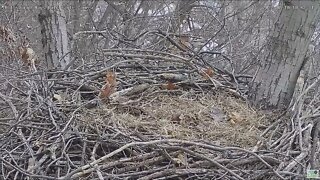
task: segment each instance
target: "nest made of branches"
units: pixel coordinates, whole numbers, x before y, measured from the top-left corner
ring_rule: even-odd
[[[105,50],[108,61],[101,64],[90,64],[83,69],[42,71],[32,68],[18,75],[4,78],[0,95],[1,110],[0,159],[2,167],[0,171],[3,179],[22,179],[26,178],[41,179],[185,179],[246,179],[303,178],[308,166],[309,158],[318,156],[318,147],[311,143],[311,125],[309,117],[301,117],[297,112],[295,116],[277,116],[271,113],[272,120],[261,112],[253,109],[245,102],[245,81],[234,74],[211,67],[203,61],[191,60],[185,57],[158,52],[130,50],[117,54],[115,49]],[[109,98],[101,99],[99,93],[107,82],[104,77],[111,71],[116,74],[117,87]],[[296,102],[294,108],[302,111],[305,105]],[[123,60],[124,56],[131,58]],[[132,93],[135,87],[140,87]],[[214,75],[209,72],[214,71]]]
[[[104,104],[97,108],[84,110],[80,118],[83,123],[93,123],[115,127],[122,130],[130,133],[137,132],[151,134],[156,134],[160,137],[175,138],[189,140],[202,140],[211,141],[221,145],[235,145],[241,147],[251,147],[255,145],[259,139],[259,135],[262,129],[265,129],[267,122],[264,115],[250,108],[244,101],[226,93],[219,93],[195,94],[191,92],[182,91],[178,92],[162,91],[158,91],[151,94],[146,94],[140,100],[129,104]]]

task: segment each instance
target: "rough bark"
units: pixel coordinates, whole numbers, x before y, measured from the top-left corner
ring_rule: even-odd
[[[307,50],[316,26],[317,20],[319,16],[319,7],[320,1],[314,1],[310,0],[306,1],[286,1],[288,0],[282,2],[282,8],[278,19],[275,25],[273,32],[269,34],[267,45],[261,53],[264,54],[255,78],[250,87],[250,97],[254,104],[262,108],[280,108],[287,107],[290,103],[298,77],[304,63]]]
[[[81,13],[82,1],[80,0],[74,0],[73,3],[73,8],[74,6],[73,13],[74,13],[73,16],[73,33],[71,34],[77,33],[80,29],[81,25],[80,27],[80,19]]]
[[[41,10],[38,18],[41,26],[42,44],[44,49],[46,64],[47,62],[47,68],[50,69],[56,68],[60,68],[64,69],[70,61],[69,48],[66,23],[64,10],[62,8],[62,1],[48,0],[44,0],[46,1],[41,1]]]
[[[176,8],[174,13],[175,15],[174,19],[171,24],[172,24],[171,31],[172,33],[176,33],[178,31],[179,34],[180,32],[180,26],[183,22],[187,18],[191,11],[193,7],[193,3],[197,2],[195,1],[197,0],[192,0],[184,1],[186,0],[181,0],[177,2]]]
[[[96,9],[99,2],[99,0],[94,0],[94,1],[90,7],[88,7],[88,11],[87,17],[83,26],[82,30],[86,31],[90,31],[94,26],[92,17]],[[87,48],[92,46],[91,41],[89,41],[87,37],[84,36],[84,37],[79,40],[76,42],[75,42],[81,57],[85,56],[91,50],[93,49],[89,48]]]

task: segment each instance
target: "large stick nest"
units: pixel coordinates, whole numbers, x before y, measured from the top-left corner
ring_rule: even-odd
[[[32,68],[21,74],[13,74],[15,78],[2,79],[6,89],[2,89],[0,94],[1,112],[1,142],[1,164],[0,175],[5,179],[123,179],[246,179],[303,178],[311,158],[318,158],[318,147],[311,140],[312,123],[306,120],[315,116],[302,118],[296,113],[291,119],[286,116],[265,115],[249,107],[245,100],[245,80],[240,76],[214,68],[203,62],[185,58],[181,56],[141,50],[104,50],[103,56],[108,58],[106,63],[89,65],[85,70],[60,70],[42,71]],[[107,70],[116,73],[117,88],[113,95],[103,100],[98,98]],[[302,110],[303,105],[296,103],[294,107]],[[210,67],[214,75],[207,73]],[[318,163],[312,162],[313,168]]]

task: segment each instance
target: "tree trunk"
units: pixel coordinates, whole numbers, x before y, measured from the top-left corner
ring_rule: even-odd
[[[64,10],[62,8],[62,1],[49,0],[41,1],[41,10],[38,18],[41,26],[42,44],[44,49],[45,57],[48,69],[56,68],[60,68],[64,69],[70,61],[69,48],[66,23]]]
[[[74,0],[73,3],[73,8],[74,6],[73,13],[74,13],[73,16],[73,26],[72,33],[70,34],[74,34],[77,33],[80,29],[80,19],[81,13],[82,1],[80,0]]]
[[[282,4],[280,15],[276,23],[273,31],[268,38],[268,41],[266,46],[262,52],[264,54],[255,78],[250,86],[249,96],[255,105],[261,108],[286,108],[290,103],[299,74],[303,66],[305,60],[305,56],[310,42],[315,29],[320,9],[319,7],[320,1],[314,1],[310,0],[306,1],[292,1],[284,0]]]
[[[174,19],[171,23],[171,31],[172,33],[176,33],[180,34],[180,25],[184,23],[182,22],[187,18],[193,7],[192,4],[196,2],[196,0],[187,0],[189,1],[183,0],[179,0],[181,1],[178,1],[176,6],[174,14],[175,14]]]

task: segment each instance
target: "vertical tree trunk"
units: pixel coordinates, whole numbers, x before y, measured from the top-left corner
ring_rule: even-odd
[[[320,1],[314,1],[310,0],[306,1],[292,1],[284,0],[278,21],[276,23],[273,31],[268,38],[268,41],[266,46],[262,52],[264,54],[262,60],[261,64],[257,72],[256,76],[251,85],[250,92],[250,97],[257,106],[264,108],[278,108],[287,107],[289,104],[293,95],[297,79],[304,63],[306,53],[316,26],[317,19],[319,14],[319,7]]]
[[[64,10],[62,8],[62,1],[49,0],[41,1],[41,11],[39,15],[39,20],[41,27],[42,42],[43,46],[48,69],[56,68],[60,68],[64,69],[70,61],[69,48],[66,23]]]
[[[178,1],[176,6],[174,14],[175,14],[174,20],[172,20],[171,25],[171,32],[174,33],[180,33],[180,26],[186,18],[187,18],[193,7],[192,4],[196,2],[196,0],[182,0]]]
[[[92,46],[91,42],[86,35],[84,35],[79,39],[77,39],[74,43],[73,41],[73,46],[76,47],[77,54],[82,58],[87,58],[85,57],[91,50],[92,52]],[[92,30],[92,27],[94,27],[93,21],[92,17],[96,9],[99,2],[99,0],[94,0],[90,6],[87,9],[86,20],[85,18],[84,25],[78,30],[88,31]],[[82,6],[84,6],[83,4]]]
[[[74,15],[73,13],[73,29],[71,34],[77,33],[80,29],[80,19],[81,13],[82,1],[80,0],[74,0],[73,5],[74,9],[73,10]]]
[[[82,0],[74,0],[73,3],[73,12],[72,27],[70,33],[73,37],[74,35],[74,34],[80,31],[81,25],[81,19],[80,19],[82,12]],[[80,56],[80,52],[82,52],[80,48],[79,49],[79,44],[80,40],[76,38],[75,39],[73,38],[70,43],[71,55],[74,59],[79,57]]]

